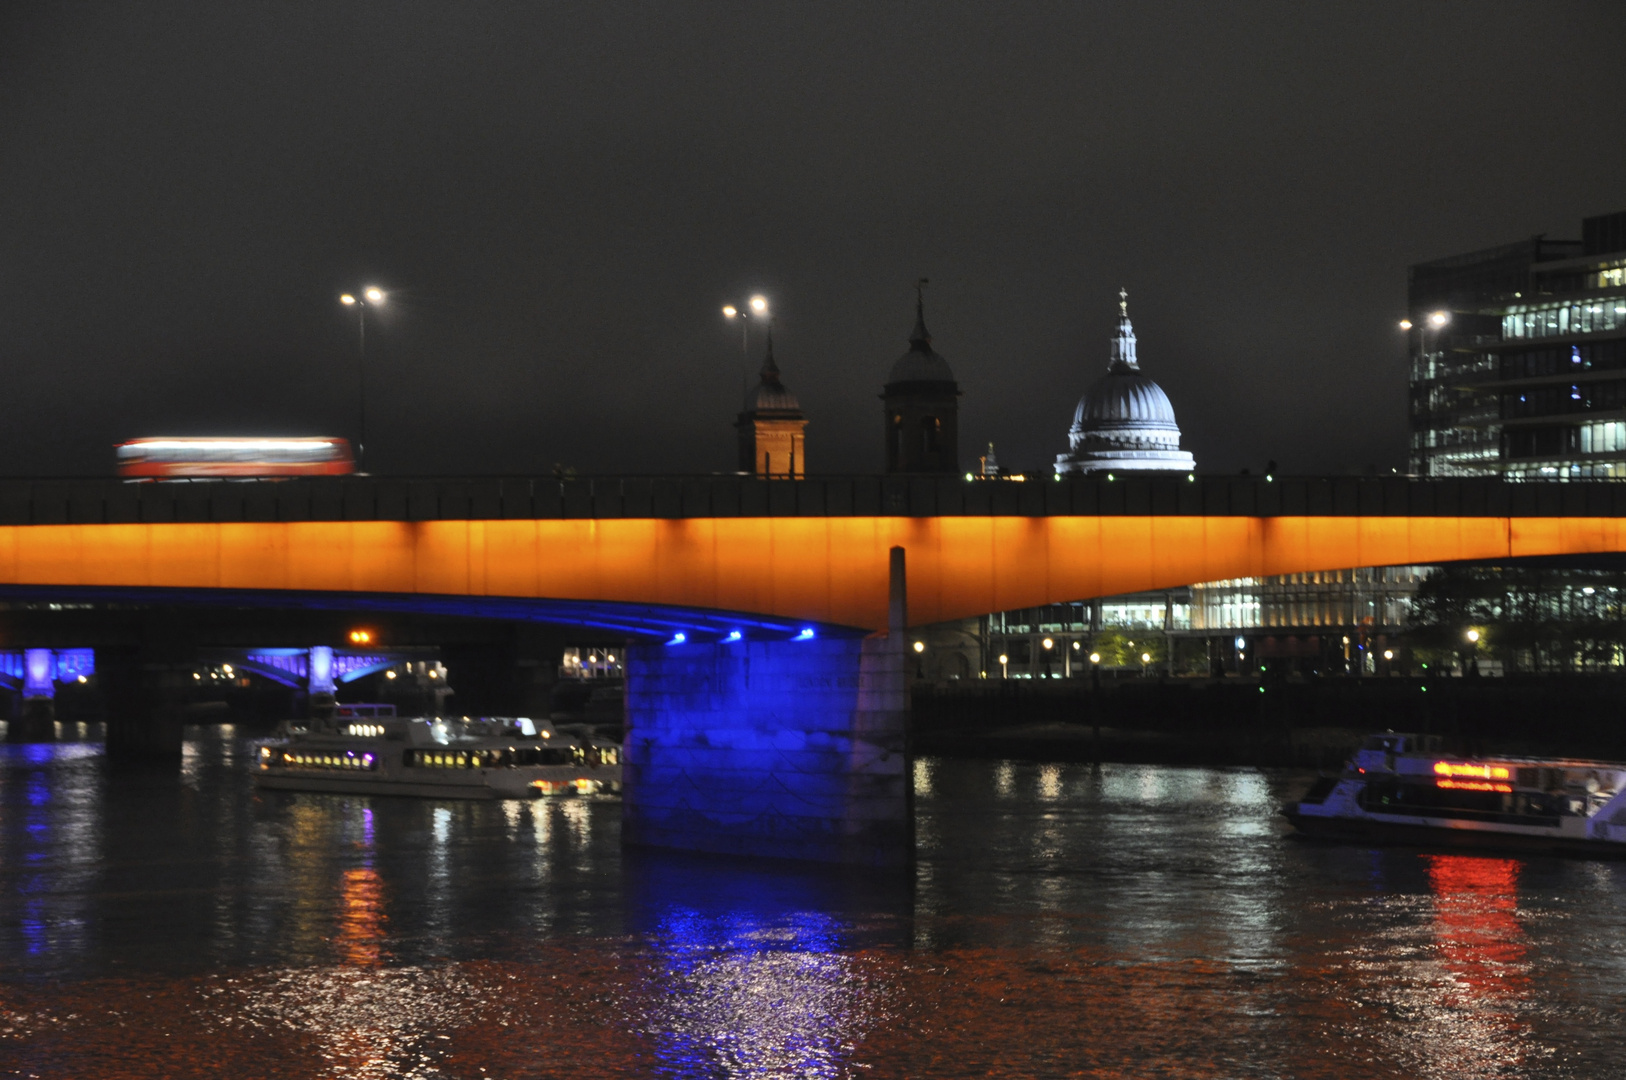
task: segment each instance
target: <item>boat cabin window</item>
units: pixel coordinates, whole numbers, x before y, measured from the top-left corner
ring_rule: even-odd
[[[1561,816],[1576,816],[1584,812],[1582,804],[1561,794],[1519,791],[1488,791],[1386,780],[1367,784],[1358,795],[1358,804],[1369,812],[1495,821],[1532,825],[1556,826]]]
[[[376,755],[370,752],[340,751],[313,752],[302,750],[274,750],[270,747],[263,747],[261,753],[261,767],[275,766],[288,769],[334,771],[375,771],[378,767]]]

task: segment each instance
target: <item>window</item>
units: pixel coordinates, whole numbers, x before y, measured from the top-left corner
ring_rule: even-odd
[[[937,417],[928,416],[921,419],[922,439],[922,451],[927,454],[937,454],[940,449],[941,421]]]

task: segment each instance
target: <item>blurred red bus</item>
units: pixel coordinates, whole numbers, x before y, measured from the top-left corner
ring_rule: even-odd
[[[137,478],[238,478],[340,475],[353,473],[356,467],[347,439],[320,437],[275,438],[195,437],[155,437],[131,440],[116,446],[116,465],[118,476]]]

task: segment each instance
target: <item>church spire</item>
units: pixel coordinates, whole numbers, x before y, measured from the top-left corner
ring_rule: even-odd
[[[1137,351],[1137,342],[1127,310],[1127,291],[1120,286],[1120,314],[1117,333],[1113,339],[1109,371],[1126,370],[1138,370]]]
[[[924,324],[923,309],[923,289],[929,283],[929,279],[921,278],[917,282],[917,321],[909,339],[912,351],[926,353],[931,353],[930,345],[931,337]]]
[[[770,319],[767,329],[765,357],[760,372],[760,380],[763,385],[778,388],[782,386],[779,370],[774,359],[772,334],[773,324]]]

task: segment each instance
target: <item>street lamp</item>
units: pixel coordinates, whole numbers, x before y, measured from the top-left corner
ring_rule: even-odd
[[[375,286],[369,286],[362,289],[359,296],[349,293],[341,294],[339,298],[342,305],[355,309],[358,317],[358,435],[355,458],[357,472],[363,471],[366,429],[365,390],[365,329],[367,309],[380,307],[385,303],[387,295],[383,290]]]
[[[1422,365],[1429,354],[1427,348],[1427,333],[1431,328],[1436,334],[1436,345],[1438,340],[1438,332],[1451,322],[1451,313],[1442,309],[1429,314],[1424,318],[1422,326],[1418,326],[1410,319],[1402,319],[1398,325],[1401,330],[1408,332],[1415,327],[1418,331],[1419,351],[1418,356],[1419,366],[1414,375],[1419,378],[1423,377]]]
[[[750,357],[749,352],[749,323],[754,318],[760,320],[767,317],[769,309],[767,299],[760,294],[752,295],[743,305],[725,304],[721,310],[726,319],[731,321],[738,320],[741,326],[742,336],[742,359],[743,365],[742,400],[749,392]]]
[[[1002,678],[1008,678],[1008,654],[1002,654],[997,658],[1001,666]]]

